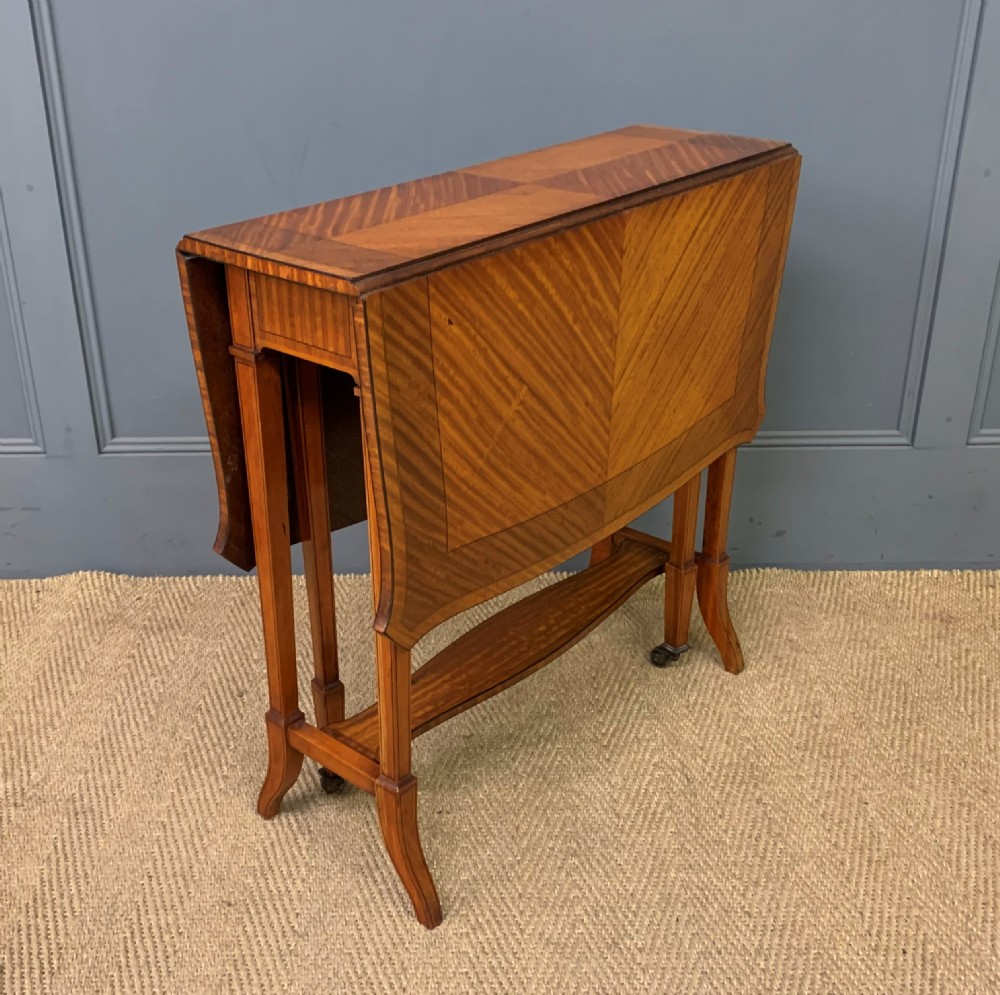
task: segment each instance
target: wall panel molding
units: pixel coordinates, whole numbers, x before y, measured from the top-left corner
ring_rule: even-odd
[[[84,357],[89,393],[99,452],[103,454],[134,454],[197,453],[210,451],[207,437],[142,437],[120,436],[115,432],[93,288],[92,274],[84,232],[80,198],[74,163],[50,0],[29,0],[57,183],[65,232],[67,251]]]
[[[750,444],[750,448],[758,449],[793,448],[824,448],[891,447],[895,448],[908,446],[911,440],[898,430],[860,429],[858,430],[833,430],[827,431],[793,430],[781,431],[777,430],[760,432]]]
[[[30,8],[44,102],[46,110],[55,173],[88,385],[99,451],[103,452],[114,437],[114,432],[93,293],[91,271],[85,243],[78,190],[72,152],[50,0],[28,0]]]
[[[973,80],[973,69],[981,27],[984,0],[964,0],[952,70],[934,191],[931,203],[922,264],[914,310],[914,318],[904,377],[900,411],[896,429],[846,430],[763,430],[752,443],[753,448],[819,448],[894,447],[911,445],[914,437],[924,373],[942,269],[942,263],[967,107]]]
[[[164,436],[147,436],[135,437],[117,436],[101,449],[102,454],[119,455],[182,453],[210,453],[210,445],[208,437]]]
[[[22,391],[30,432],[27,438],[0,438],[0,455],[15,454],[44,454],[45,450],[40,416],[35,386],[32,372],[23,316],[2,192],[0,190],[0,278],[3,282],[9,311]]]
[[[978,446],[1000,446],[1000,428],[982,428],[974,435],[970,439],[968,444]]]
[[[936,304],[942,275],[942,265],[966,117],[973,81],[973,70],[981,32],[984,0],[965,0],[962,13],[951,81],[940,156],[921,273],[898,428],[910,443],[914,440]]]
[[[985,343],[977,383],[975,399],[969,433],[968,444],[973,445],[1000,445],[1000,426],[984,426],[985,411],[1000,337],[1000,267],[998,269]]]

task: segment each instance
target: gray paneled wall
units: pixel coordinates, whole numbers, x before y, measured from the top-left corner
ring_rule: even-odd
[[[2,187],[0,187],[0,455],[38,454],[43,451],[40,419],[34,387],[29,350],[2,196]],[[0,466],[0,485],[3,478]]]
[[[23,320],[20,353],[12,308],[0,307],[0,440],[46,439],[47,455],[0,455],[0,574],[32,574],[92,567],[155,573],[224,569],[209,551],[215,523],[213,480],[172,259],[173,244],[185,231],[325,199],[637,121],[790,139],[804,155],[799,205],[772,352],[765,431],[740,460],[733,546],[738,562],[814,565],[992,563],[1000,554],[1000,401],[994,294],[1000,257],[1000,145],[990,110],[1000,77],[999,14],[979,0],[764,0],[760,3],[508,2],[359,3],[166,0],[13,0],[0,13],[0,177]],[[337,543],[339,568],[366,569],[365,531],[355,528]],[[667,508],[646,515],[647,526],[666,531]]]
[[[15,336],[15,313],[4,281],[0,280],[0,451],[6,451],[22,445],[30,438],[31,430],[22,384],[17,343]]]
[[[998,279],[997,293],[994,299],[986,346],[984,352],[981,370],[982,374],[977,395],[977,404],[974,414],[971,441],[976,442],[1000,444],[1000,351],[997,347],[1000,336],[1000,279]]]
[[[994,358],[992,374],[989,380],[984,407],[982,427],[988,431],[1000,433],[1000,363]]]

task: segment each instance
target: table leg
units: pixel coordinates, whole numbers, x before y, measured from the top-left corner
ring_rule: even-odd
[[[412,902],[418,921],[428,929],[441,923],[442,914],[434,883],[424,857],[419,837],[417,817],[417,782],[411,771],[410,672],[410,653],[381,634],[376,634],[376,654],[380,740],[380,775],[375,784],[375,794],[380,826],[387,851]]]
[[[726,670],[732,673],[742,672],[744,665],[742,651],[730,617],[727,596],[729,561],[726,548],[736,454],[735,448],[725,453],[710,465],[708,471],[703,547],[698,559],[697,580],[697,597],[706,627],[718,649]]]
[[[384,634],[375,632],[380,774],[375,783],[375,796],[380,827],[386,849],[412,903],[417,920],[427,928],[435,928],[442,920],[440,902],[420,844],[417,816],[417,781],[411,770],[411,746],[412,740],[410,651],[396,644]],[[379,509],[375,496],[368,436],[364,433],[362,438],[365,460],[365,481],[369,528],[374,608],[378,612],[382,573],[382,549],[380,540]]]
[[[658,666],[664,666],[678,659],[687,649],[697,570],[695,555],[696,531],[701,474],[697,474],[674,493],[673,501],[672,534],[670,560],[665,568],[665,631],[665,642],[651,651],[651,661]]]
[[[299,360],[286,360],[290,423],[298,514],[310,617],[315,675],[312,681],[312,694],[317,727],[321,728],[344,719],[344,687],[339,678],[336,621],[323,415],[320,388],[319,369],[313,364]]]
[[[614,553],[614,536],[610,535],[599,541],[591,548],[590,552],[589,565],[595,565],[609,558]]]
[[[282,798],[298,777],[304,757],[288,743],[288,728],[305,720],[298,703],[287,479],[280,362],[277,356],[268,353],[256,354],[234,346],[234,350],[245,448],[268,677],[269,705],[266,720],[269,758],[267,775],[258,800],[258,812],[266,819],[278,813]]]

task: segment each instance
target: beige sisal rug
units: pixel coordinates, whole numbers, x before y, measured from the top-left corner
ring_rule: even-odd
[[[579,646],[541,673],[420,739],[415,749],[422,837],[446,915],[432,934],[416,924],[381,846],[372,800],[353,789],[325,797],[310,763],[277,819],[266,824],[253,812],[264,758],[264,676],[254,580],[207,578],[142,580],[98,573],[0,585],[0,993],[420,992],[997,993],[1000,987],[1000,573],[805,573],[769,570],[739,573],[732,582],[733,612],[749,666],[740,678],[724,673],[699,623],[681,666],[657,671],[644,658],[659,638],[661,586],[651,584]],[[337,578],[343,662],[350,707],[368,703],[373,689],[366,578]],[[422,642],[422,658],[472,619],[465,617]],[[308,639],[300,627],[303,679],[309,674]]]

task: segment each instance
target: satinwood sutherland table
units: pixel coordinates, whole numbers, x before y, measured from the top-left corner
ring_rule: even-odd
[[[321,765],[325,786],[341,778],[374,795],[384,843],[422,924],[440,923],[441,907],[419,842],[411,739],[531,674],[582,638],[644,583],[665,572],[665,642],[650,654],[660,666],[685,650],[694,593],[727,671],[740,672],[744,660],[726,608],[726,540],[736,446],[753,438],[763,416],[765,366],[792,216],[800,158],[788,143],[646,126],[631,127],[399,185],[188,235],[177,246],[180,275],[221,503],[216,551],[244,569],[258,568],[270,707],[265,716],[269,763],[257,810],[272,818],[308,756]],[[374,596],[377,702],[348,718],[338,669],[330,531],[368,518]],[[589,546],[588,568],[493,615],[411,674],[410,649],[433,625],[539,574]],[[303,548],[315,669],[312,691],[315,722],[306,721],[298,699],[290,545]],[[628,522],[673,493],[671,542],[628,529]],[[703,546],[695,542],[701,471],[708,467]]]

